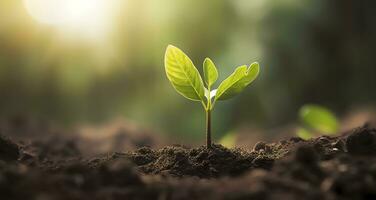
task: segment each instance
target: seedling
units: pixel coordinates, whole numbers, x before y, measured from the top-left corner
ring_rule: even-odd
[[[237,134],[234,132],[232,131],[226,134],[220,139],[219,143],[224,146],[228,148],[232,148],[235,147],[237,140]]]
[[[299,118],[301,122],[301,126],[297,130],[296,134],[303,139],[309,139],[313,137],[318,133],[324,135],[331,135],[335,134],[338,130],[339,124],[338,120],[334,113],[327,108],[323,107],[323,106],[311,104],[308,104],[301,107],[299,111]]]
[[[165,57],[165,68],[167,77],[177,92],[188,99],[201,102],[206,112],[206,142],[207,148],[211,148],[211,111],[213,110],[214,106],[217,101],[230,99],[242,91],[251,83],[255,80],[259,73],[259,65],[256,61],[248,67],[244,65],[237,67],[234,72],[223,81],[217,88],[212,90],[212,87],[218,78],[218,72],[214,64],[210,58],[206,58],[203,63],[203,68],[204,82],[202,79],[199,72],[189,57],[185,53],[175,46],[169,45],[166,50]]]

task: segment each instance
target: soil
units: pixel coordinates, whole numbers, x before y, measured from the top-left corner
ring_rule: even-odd
[[[282,200],[287,199],[304,199],[345,200],[376,199],[376,129],[365,126],[353,130],[337,137],[323,136],[306,141],[298,138],[292,138],[274,143],[259,142],[251,149],[229,149],[215,143],[211,150],[204,147],[191,148],[183,146],[169,146],[159,149],[144,147],[134,151],[109,153],[109,154],[91,157],[83,157],[74,141],[37,143],[28,144],[14,141],[5,137],[0,137],[0,199],[10,200],[14,199],[57,200],[93,200],[154,199],[162,200],[173,199],[259,199],[263,200],[274,199]]]

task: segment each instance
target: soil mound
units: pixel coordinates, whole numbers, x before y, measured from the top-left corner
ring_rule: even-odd
[[[192,148],[180,146],[167,147],[157,150],[145,147],[131,152],[118,153],[86,159],[82,159],[79,154],[66,153],[66,147],[53,149],[53,155],[41,145],[34,145],[32,153],[28,153],[31,148],[26,145],[19,145],[11,140],[0,136],[0,199],[12,200],[17,199],[80,200],[158,199],[232,199],[291,200],[310,199],[339,200],[376,199],[376,158],[375,154],[376,144],[376,130],[368,127],[360,127],[340,137],[320,137],[306,141],[296,138],[268,144],[260,141],[251,149],[228,149],[220,145],[213,145],[212,150],[204,147]]]

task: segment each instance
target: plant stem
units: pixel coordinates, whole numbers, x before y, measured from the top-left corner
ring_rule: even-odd
[[[206,117],[206,145],[208,149],[210,149],[212,148],[211,133],[211,110],[212,108],[211,103],[210,89],[210,85],[208,85],[208,99],[206,107],[205,105]]]
[[[211,138],[211,110],[210,108],[206,110],[206,144],[208,149],[210,149],[212,147],[211,143],[212,145]]]

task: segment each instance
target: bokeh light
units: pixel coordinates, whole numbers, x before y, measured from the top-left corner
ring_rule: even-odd
[[[24,4],[28,12],[36,21],[53,26],[63,31],[80,34],[84,37],[103,37],[108,32],[111,25],[111,21],[113,20],[113,13],[115,6],[116,0],[24,0]]]

